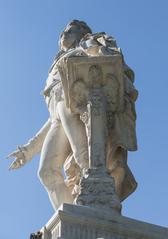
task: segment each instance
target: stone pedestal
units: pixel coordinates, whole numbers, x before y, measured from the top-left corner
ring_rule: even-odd
[[[67,204],[63,204],[54,215],[41,231],[43,232],[43,239],[168,239],[168,229],[163,227],[139,221],[115,214],[114,212],[106,211],[101,208],[97,209],[84,206],[80,206]]]

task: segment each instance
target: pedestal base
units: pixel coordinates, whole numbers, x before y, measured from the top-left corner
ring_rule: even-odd
[[[43,239],[168,239],[168,229],[163,227],[139,221],[118,215],[112,212],[99,209],[90,208],[85,206],[80,206],[67,204],[63,204],[54,215],[41,231],[43,232]]]
[[[80,182],[80,188],[79,193],[75,201],[77,205],[81,205],[90,207],[97,208],[97,210],[101,209],[102,210],[114,212],[114,213],[121,214],[121,204],[119,198],[116,193],[115,190],[115,185],[114,180],[108,172],[106,168],[91,168],[87,170],[87,172]]]

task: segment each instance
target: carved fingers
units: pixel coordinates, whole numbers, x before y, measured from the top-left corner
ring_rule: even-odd
[[[25,156],[21,149],[18,147],[18,150],[15,151],[11,153],[6,157],[9,158],[16,158],[12,163],[9,168],[10,169],[17,169],[23,166],[26,162]]]
[[[18,150],[15,151],[9,154],[6,158],[9,159],[7,158],[12,158],[16,157],[17,158],[24,157],[24,156],[23,152],[18,149]]]
[[[25,165],[26,161],[22,159],[15,159],[17,160],[13,161],[9,168],[10,169],[17,169]]]

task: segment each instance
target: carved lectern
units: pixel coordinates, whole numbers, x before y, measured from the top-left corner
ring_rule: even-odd
[[[110,129],[113,125],[113,118],[115,113],[123,110],[123,103],[124,91],[122,69],[122,61],[121,56],[117,55],[112,56],[84,57],[73,57],[65,59],[59,66],[65,97],[66,105],[72,112],[80,114],[80,118],[85,124],[88,141],[89,157],[89,165],[88,169],[84,171],[79,184],[79,190],[75,200],[76,204],[81,205],[85,205],[95,207],[100,207],[106,209],[110,208],[117,212],[121,212],[121,206],[120,201],[115,191],[114,180],[108,172],[106,165],[106,146]]]

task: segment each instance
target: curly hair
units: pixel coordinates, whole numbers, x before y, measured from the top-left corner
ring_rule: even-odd
[[[78,20],[73,20],[68,24],[67,24],[66,28],[64,30],[68,27],[70,26],[74,26],[78,28],[81,34],[81,38],[87,34],[90,33],[91,35],[92,31],[91,29],[86,23],[86,22]],[[65,31],[63,31],[60,36],[61,37],[64,32]]]

